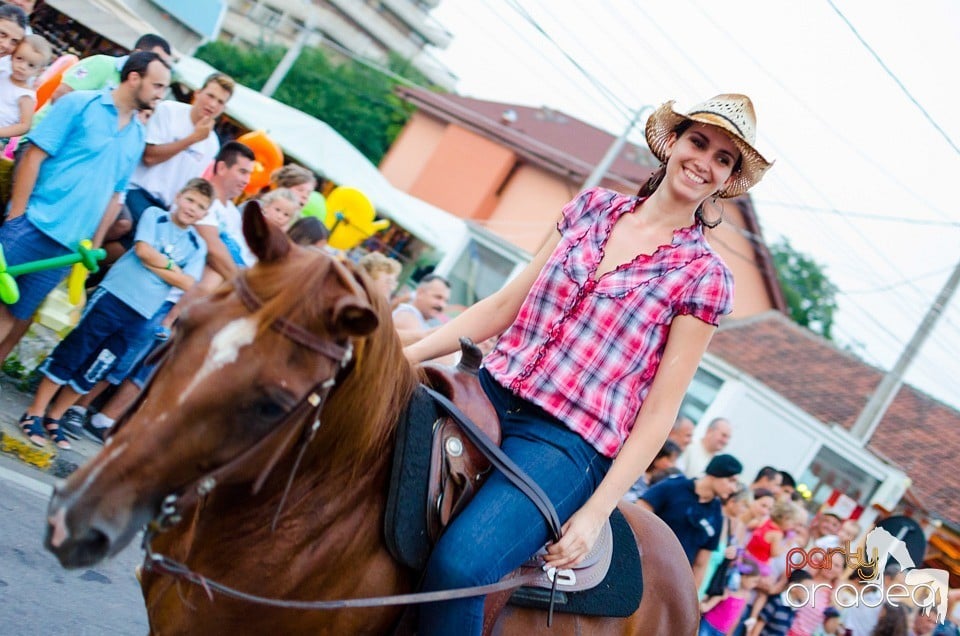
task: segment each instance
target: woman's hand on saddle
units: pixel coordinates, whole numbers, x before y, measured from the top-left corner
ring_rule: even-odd
[[[544,560],[548,566],[560,569],[570,568],[580,563],[593,547],[598,539],[604,523],[609,515],[593,509],[585,505],[578,510],[561,528],[562,536],[559,541],[549,545]]]

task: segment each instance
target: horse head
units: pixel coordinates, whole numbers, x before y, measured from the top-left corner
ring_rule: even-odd
[[[85,567],[117,552],[174,497],[200,498],[215,484],[253,484],[256,492],[276,464],[289,456],[323,412],[326,419],[328,403],[351,383],[363,356],[391,356],[394,366],[405,364],[398,340],[386,338],[377,325],[389,321],[388,304],[368,291],[369,279],[320,251],[292,245],[281,231],[266,224],[257,205],[248,205],[244,213],[244,235],[260,262],[181,314],[173,337],[156,373],[136,404],[116,425],[101,452],[55,489],[49,507],[46,545],[65,567]],[[342,461],[349,462],[381,443],[376,431],[365,435],[360,425],[340,444]],[[320,434],[316,443],[328,453],[327,464],[336,467],[336,443]],[[367,405],[354,406],[355,414],[370,415]],[[361,374],[360,381],[377,381]]]

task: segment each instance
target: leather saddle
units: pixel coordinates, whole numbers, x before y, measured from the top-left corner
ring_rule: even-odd
[[[452,519],[463,509],[494,468],[490,458],[474,442],[461,423],[437,403],[437,398],[421,388],[415,396],[399,429],[386,517],[387,546],[399,561],[418,571],[423,569],[432,546]],[[427,362],[422,367],[429,387],[454,404],[494,446],[500,446],[501,434],[498,417],[480,385],[478,375],[482,354],[471,341],[464,339],[461,343],[461,358],[456,368]],[[572,571],[544,572],[535,557],[517,572],[541,571],[542,575],[534,585],[550,590],[556,575],[558,590],[573,591],[590,589],[602,581],[610,566],[612,551],[612,535],[608,521],[590,555]],[[421,496],[425,498],[420,505],[415,500]]]

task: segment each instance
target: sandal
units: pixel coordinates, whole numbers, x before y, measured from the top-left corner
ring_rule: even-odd
[[[18,424],[22,433],[30,442],[39,447],[47,447],[47,442],[46,432],[42,423],[43,419],[41,416],[34,416],[24,413],[19,420]]]
[[[60,420],[48,417],[43,417],[43,426],[47,434],[57,447],[62,450],[68,450],[72,448],[69,440],[66,435],[64,428],[60,424]]]

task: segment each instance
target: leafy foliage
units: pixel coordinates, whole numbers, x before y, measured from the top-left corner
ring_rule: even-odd
[[[797,251],[788,240],[784,239],[770,246],[780,283],[793,320],[797,323],[830,339],[834,315],[837,309],[836,296],[838,289],[828,278],[822,266],[810,257]]]
[[[335,61],[319,48],[305,48],[272,97],[325,122],[336,130],[375,164],[380,161],[414,110],[393,93],[398,81],[379,71],[354,61]],[[284,55],[284,49],[273,45],[250,50],[223,42],[212,42],[200,48],[195,55],[249,88],[260,90]],[[386,65],[392,73],[421,85],[428,85],[426,78],[399,56],[393,56]]]

